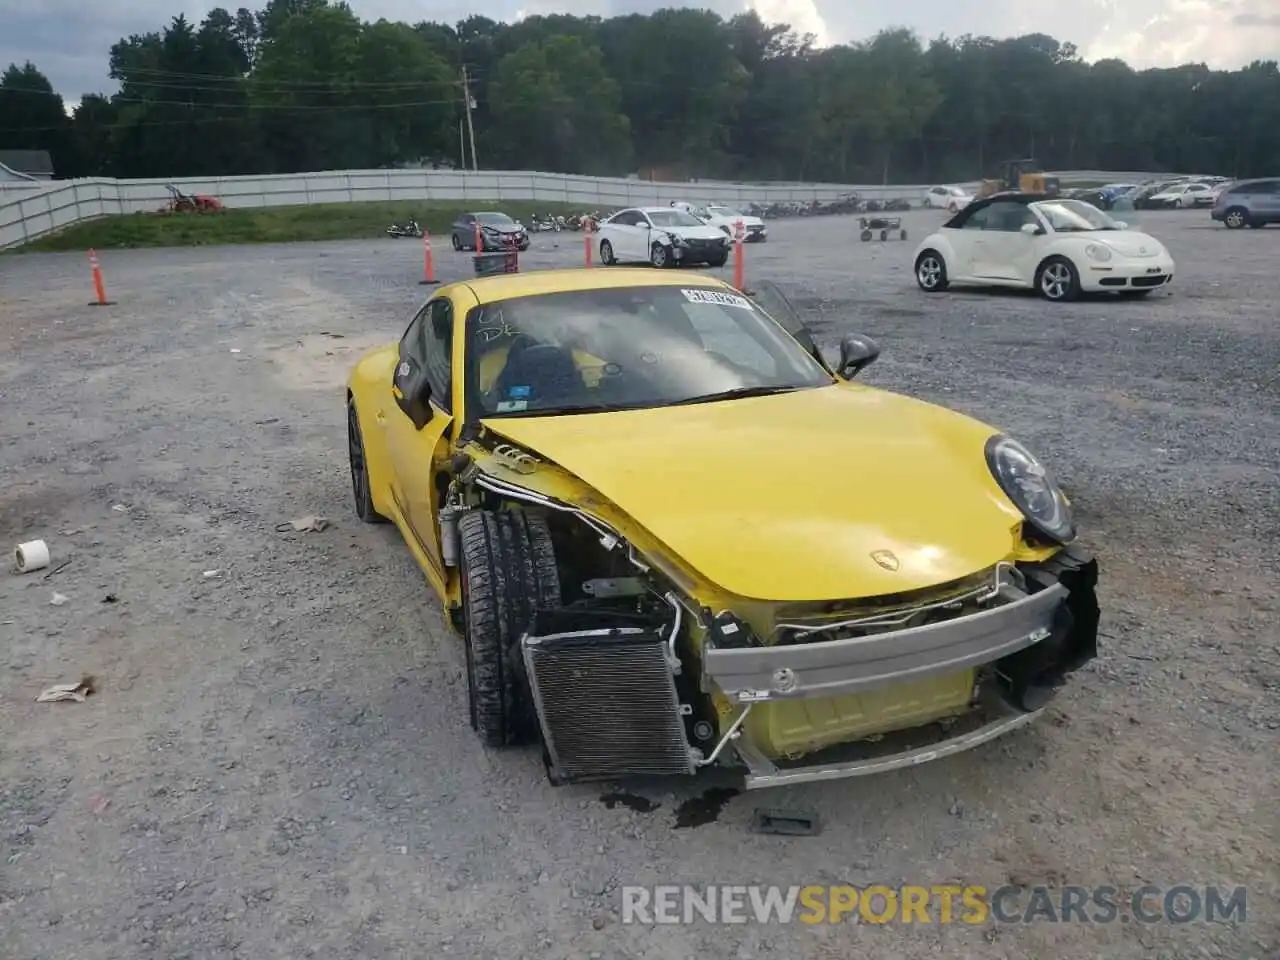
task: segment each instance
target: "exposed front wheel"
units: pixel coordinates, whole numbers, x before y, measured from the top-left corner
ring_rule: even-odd
[[[471,510],[459,519],[460,557],[465,654],[471,724],[486,746],[497,747],[534,742],[538,734],[536,715],[524,671],[519,641],[539,607],[556,607],[561,601],[560,583],[549,529],[544,516],[520,510],[489,511]]]
[[[1062,257],[1054,257],[1044,263],[1039,270],[1037,277],[1037,288],[1046,299],[1057,302],[1076,299],[1080,293],[1079,277],[1075,267],[1070,261]]]
[[[462,243],[457,234],[453,233],[451,236],[451,240],[452,246],[455,251],[462,251]]]
[[[600,255],[602,263],[606,265],[615,265],[617,261],[612,247],[610,241],[606,240],[602,240],[600,244]]]
[[[1240,208],[1232,208],[1225,213],[1224,222],[1227,227],[1231,229],[1239,229],[1245,226],[1247,222],[1246,211]]]
[[[669,262],[669,258],[667,248],[661,244],[656,242],[651,246],[650,255],[650,263],[656,268],[665,268]]]
[[[949,283],[943,258],[936,251],[926,250],[918,259],[916,265],[916,276],[919,287],[926,292],[939,292],[945,290]]]

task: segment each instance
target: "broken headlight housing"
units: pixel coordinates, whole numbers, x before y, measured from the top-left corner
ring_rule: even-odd
[[[1042,536],[1054,542],[1066,543],[1074,539],[1076,532],[1071,507],[1062,491],[1049,473],[1025,447],[1008,436],[997,435],[988,439],[985,450],[986,459],[994,477],[1003,491],[1023,513],[1029,525]]]

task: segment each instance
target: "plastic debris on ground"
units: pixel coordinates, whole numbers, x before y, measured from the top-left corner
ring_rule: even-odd
[[[82,702],[97,690],[94,677],[86,674],[78,682],[57,684],[46,689],[35,698],[37,702],[54,702],[67,701]]]
[[[297,532],[320,532],[328,527],[329,522],[326,518],[314,515],[309,515],[279,524],[275,527],[278,532],[285,532],[291,530]]]

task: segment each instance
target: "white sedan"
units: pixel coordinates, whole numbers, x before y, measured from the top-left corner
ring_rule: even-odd
[[[953,283],[1037,289],[1046,299],[1059,302],[1074,299],[1084,292],[1113,292],[1139,298],[1173,281],[1175,263],[1164,246],[1150,235],[1135,231],[1090,204],[1071,199],[1047,199],[1041,194],[1001,194],[973,202],[920,244],[913,264],[918,284],[925,292],[940,292]]]
[[[680,208],[693,215],[703,222],[718,229],[732,237],[736,231],[738,223],[742,223],[745,242],[765,242],[767,238],[767,229],[763,220],[759,217],[746,214],[730,206],[715,204],[709,204],[700,207],[676,201],[672,206]]]
[[[965,207],[973,200],[972,196],[961,187],[952,185],[941,185],[932,187],[925,193],[923,200],[923,207],[930,208],[944,209],[950,212],[955,212]]]
[[[1179,208],[1211,205],[1216,197],[1217,186],[1205,183],[1195,182],[1177,184],[1169,187],[1149,198],[1148,203],[1153,206],[1162,206]]]
[[[687,211],[673,207],[624,208],[598,225],[600,259],[607,265],[625,262],[648,262],[657,268],[683,264],[705,263],[715,267],[724,266],[728,258],[731,239],[718,228],[707,225]]]

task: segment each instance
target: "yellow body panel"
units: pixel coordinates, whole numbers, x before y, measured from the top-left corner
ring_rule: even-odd
[[[837,744],[854,741],[875,734],[907,729],[963,713],[970,705],[976,676],[972,669],[961,672],[860,694],[818,699],[782,700],[756,705],[744,725],[755,746],[772,759],[796,757]]]
[[[995,429],[946,409],[859,384],[841,383],[787,394],[659,409],[541,418],[496,418],[482,422],[488,428],[543,458],[529,473],[470,447],[480,468],[502,479],[576,506],[606,522],[700,606],[734,610],[750,622],[767,622],[776,603],[883,596],[940,584],[988,568],[1000,560],[1042,559],[1055,549],[1030,547],[1019,538],[1023,516],[999,489],[986,466],[982,446]],[[438,563],[438,530],[423,520],[424,490],[455,447],[454,426],[463,420],[464,318],[475,305],[512,297],[569,290],[637,285],[729,286],[707,275],[637,269],[548,271],[486,278],[444,286],[434,296],[451,298],[455,310],[452,417],[440,410],[417,438],[406,432],[390,386],[399,357],[397,343],[373,351],[360,360],[347,382],[361,423],[375,509],[396,523],[416,560],[448,608],[460,603],[458,576]],[[963,713],[972,691],[973,671],[855,696],[757,704],[745,728],[759,749],[776,758]],[[481,379],[496,377],[504,359],[497,353],[484,361]],[[889,549],[899,562],[896,571],[881,567],[870,554]],[[733,710],[722,714],[722,730],[732,721]],[[583,355],[578,364],[589,369],[594,359]],[[403,448],[389,450],[389,438],[397,438]]]
[[[991,477],[982,448],[994,429],[942,408],[865,386],[842,383],[773,396],[643,410],[561,417],[485,420],[488,427],[555,463],[604,496],[711,582],[737,596],[782,602],[873,596],[904,592],[950,581],[991,566],[1011,553],[1023,518]],[[883,568],[871,555],[885,549],[897,556],[897,570]]]

